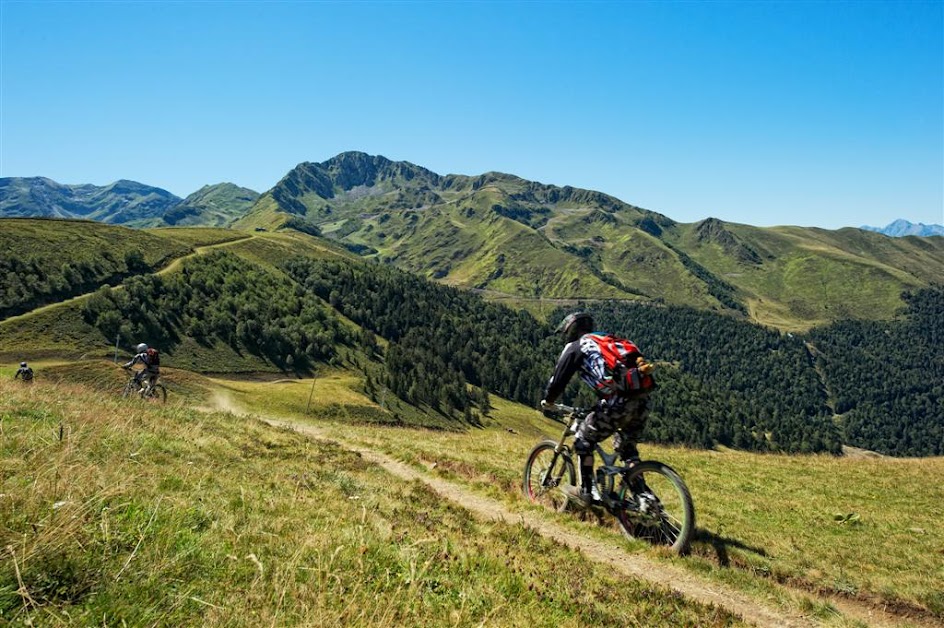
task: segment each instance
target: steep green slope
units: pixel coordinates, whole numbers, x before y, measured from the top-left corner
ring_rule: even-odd
[[[94,252],[102,248],[101,242],[89,234],[105,234],[109,237],[127,232],[131,242],[143,237],[162,242],[167,246],[188,247],[184,252],[195,251],[192,255],[212,252],[214,244],[278,275],[283,274],[277,267],[290,257],[349,257],[353,255],[336,245],[293,231],[278,233],[248,233],[231,230],[198,228],[175,228],[135,231],[83,221],[43,221],[31,220],[24,223],[55,224],[58,233],[70,246],[83,253]],[[41,357],[66,358],[72,360],[88,357],[111,357],[114,352],[115,336],[106,337],[82,318],[82,302],[69,302],[34,311],[23,317],[0,321],[0,355],[11,360],[31,360]],[[180,354],[190,356],[188,364],[202,365],[203,370],[213,370],[213,365],[222,370],[278,370],[273,366],[249,354],[241,355],[222,345],[213,342],[203,345],[185,336],[181,341]],[[162,271],[178,272],[176,261]],[[48,251],[42,260],[60,259]],[[84,293],[89,296],[100,284],[95,283]],[[122,353],[130,346],[122,344]],[[174,365],[174,357],[170,356],[170,364]]]
[[[27,219],[1,219],[0,224],[0,320],[49,303],[53,303],[93,290],[103,284],[116,284],[129,276],[151,272],[191,250],[189,246],[144,232],[86,221]]]
[[[174,364],[194,370],[217,371],[247,370],[246,360],[261,361],[266,369],[307,370],[314,361],[326,361],[336,357],[341,346],[353,344],[353,338],[345,325],[315,298],[297,293],[288,279],[225,251],[217,251],[197,259],[185,261],[180,272],[164,276],[135,277],[127,282],[122,292],[103,289],[91,297],[82,309],[84,319],[102,332],[105,338],[120,336],[126,347],[144,339],[174,357]],[[141,303],[161,303],[159,308],[142,308]],[[227,347],[228,351],[219,356],[220,347]],[[198,351],[197,344],[211,351]]]
[[[890,238],[853,229],[829,231],[796,227],[758,228],[710,219],[696,224],[679,224],[662,215],[633,206],[599,192],[546,185],[496,172],[478,176],[440,175],[415,165],[357,153],[344,153],[322,163],[301,163],[263,196],[237,225],[246,228],[295,229],[328,235],[362,255],[372,256],[449,284],[518,298],[603,298],[644,299],[746,315],[764,324],[795,331],[845,318],[888,319],[902,306],[901,292],[944,279],[944,238]]]
[[[163,223],[173,226],[225,226],[246,214],[259,197],[258,192],[229,183],[221,183],[214,185],[207,185],[185,198],[180,204],[165,212],[161,218]]]
[[[811,228],[781,227],[766,229],[709,219],[692,225],[678,225],[667,237],[721,279],[737,287],[751,311],[752,317],[762,323],[786,329],[801,330],[832,321],[847,319],[890,320],[903,305],[900,295],[904,291],[944,280],[944,238],[891,238],[854,229],[831,231]]]

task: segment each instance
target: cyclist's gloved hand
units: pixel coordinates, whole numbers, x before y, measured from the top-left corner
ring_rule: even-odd
[[[546,400],[541,400],[540,405],[542,412],[545,416],[549,418],[553,418],[558,415],[555,404],[547,402]]]

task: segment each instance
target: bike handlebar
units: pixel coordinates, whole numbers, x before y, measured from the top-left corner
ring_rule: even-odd
[[[566,417],[572,417],[578,415],[582,415],[587,412],[584,408],[569,406],[561,404],[542,404],[542,411],[547,417],[562,423],[565,421],[560,420]]]

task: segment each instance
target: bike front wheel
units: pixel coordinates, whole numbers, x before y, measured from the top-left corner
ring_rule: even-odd
[[[549,440],[540,443],[531,450],[525,465],[522,490],[524,494],[530,501],[540,504],[557,511],[565,511],[568,504],[568,496],[561,491],[564,485],[576,485],[576,472],[575,467],[570,457],[563,453],[556,452],[557,443]]]
[[[644,540],[653,544],[666,546],[680,555],[688,551],[695,529],[695,512],[689,490],[679,475],[670,466],[654,461],[640,462],[624,475],[618,495],[618,507],[615,514],[624,535],[632,539]]]
[[[140,389],[133,381],[129,381],[125,386],[122,392],[122,398],[127,398],[131,397],[139,391]]]

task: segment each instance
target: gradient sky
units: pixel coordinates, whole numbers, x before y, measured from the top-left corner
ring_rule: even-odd
[[[632,3],[506,2],[53,2],[0,0],[0,176],[45,176],[63,183],[105,184],[124,177],[186,195],[205,184],[229,181],[264,192],[300,161],[322,161],[344,150],[359,150],[419,164],[440,173],[476,174],[495,169],[546,183],[596,189],[687,223],[708,217],[763,226],[787,224],[827,227],[884,225],[897,218],[944,224],[944,2],[636,2]]]

